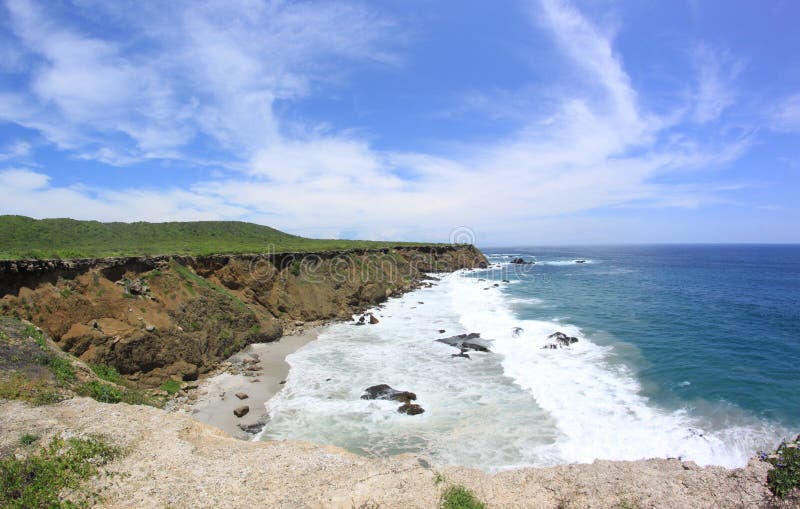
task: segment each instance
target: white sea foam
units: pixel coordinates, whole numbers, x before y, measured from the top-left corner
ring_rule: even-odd
[[[681,457],[705,464],[740,466],[777,431],[759,423],[714,426],[686,410],[662,410],[640,395],[640,384],[625,366],[612,363],[611,347],[596,345],[573,326],[555,321],[517,320],[503,290],[458,273],[443,277],[439,285],[392,300],[375,312],[381,321],[378,325],[337,325],[287,359],[292,367],[284,389],[266,404],[270,419],[262,438],[301,439],[340,446],[375,456],[409,451],[425,455],[435,463],[474,466],[489,471],[526,465],[549,465],[567,462],[587,462],[597,459],[636,459],[650,457]],[[397,413],[397,402],[361,400],[364,388],[380,383],[415,392],[426,413],[412,417]],[[492,339],[492,353],[470,352],[471,360],[450,357],[456,350],[433,339],[465,332],[480,332],[483,338]],[[578,343],[562,349],[541,349],[556,330],[581,338]],[[522,333],[513,334],[514,327],[522,327]]]

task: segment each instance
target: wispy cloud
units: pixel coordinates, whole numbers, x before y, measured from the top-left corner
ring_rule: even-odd
[[[779,102],[778,106],[774,110],[771,117],[770,127],[777,131],[790,133],[791,132],[800,132],[800,94],[796,94],[785,98]]]
[[[387,39],[395,23],[358,4],[319,4],[245,1],[217,3],[167,4],[156,17],[146,9],[124,22],[151,49],[134,52],[127,45],[81,34],[26,0],[8,2],[15,32],[35,66],[29,93],[7,92],[0,99],[0,118],[35,129],[53,143],[80,156],[126,165],[145,158],[195,159],[186,148],[199,139],[213,142],[235,170],[181,189],[136,188],[125,190],[52,186],[43,173],[8,170],[0,175],[0,200],[6,210],[30,215],[137,220],[235,218],[259,221],[308,235],[335,236],[347,229],[363,237],[445,239],[450,227],[464,224],[501,235],[535,224],[552,224],[551,219],[601,207],[695,207],[724,200],[725,189],[702,189],[685,181],[692,170],[722,167],[741,156],[751,144],[748,137],[704,139],[677,131],[679,124],[712,121],[731,105],[733,96],[725,93],[727,80],[736,78],[700,55],[698,95],[676,109],[693,113],[666,119],[650,113],[637,92],[611,37],[568,2],[542,0],[533,11],[581,79],[565,92],[548,91],[545,108],[532,86],[515,97],[516,122],[521,126],[513,134],[491,142],[443,142],[440,153],[377,150],[366,140],[344,130],[319,130],[311,118],[298,129],[287,129],[287,120],[274,112],[276,100],[308,97],[317,84],[344,79],[334,62],[348,61],[371,65],[399,65],[402,61]],[[106,9],[105,3],[88,2],[91,8]]]

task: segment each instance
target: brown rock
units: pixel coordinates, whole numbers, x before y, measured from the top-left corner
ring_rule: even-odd
[[[246,393],[242,393],[240,392],[235,394],[236,397],[241,400],[247,399],[249,397]]]
[[[245,405],[244,405],[234,409],[233,412],[236,417],[240,418],[247,414],[249,411],[249,406]]]

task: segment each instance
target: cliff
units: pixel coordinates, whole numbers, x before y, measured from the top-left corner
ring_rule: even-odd
[[[250,343],[274,341],[298,322],[351,318],[351,314],[417,287],[426,272],[442,272],[487,265],[484,256],[472,246],[400,246],[393,248],[339,250],[310,253],[275,253],[256,255],[165,256],[101,258],[69,260],[0,260],[0,312],[29,320],[44,330],[62,349],[91,364],[104,364],[113,367],[129,380],[146,387],[155,386],[168,379],[192,380],[214,368],[218,362]]]

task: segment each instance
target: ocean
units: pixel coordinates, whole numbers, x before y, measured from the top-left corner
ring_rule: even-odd
[[[301,440],[340,446],[359,454],[378,456],[411,452],[436,465],[458,464],[492,472],[509,468],[590,461],[677,457],[703,465],[742,466],[759,450],[774,448],[781,439],[800,433],[800,246],[720,245],[483,249],[492,265],[487,269],[440,275],[436,284],[391,300],[374,311],[381,323],[363,326],[341,323],[328,327],[318,339],[286,358],[292,367],[283,390],[267,403],[269,422],[259,438]],[[425,414],[410,417],[397,412],[398,402],[360,399],[366,387],[383,383],[416,393]],[[490,352],[469,352],[470,359],[451,356],[459,351],[435,339],[466,333],[477,333],[490,342]],[[558,331],[579,339],[568,347],[548,348],[548,336]],[[536,263],[523,265],[509,263],[519,257]]]

